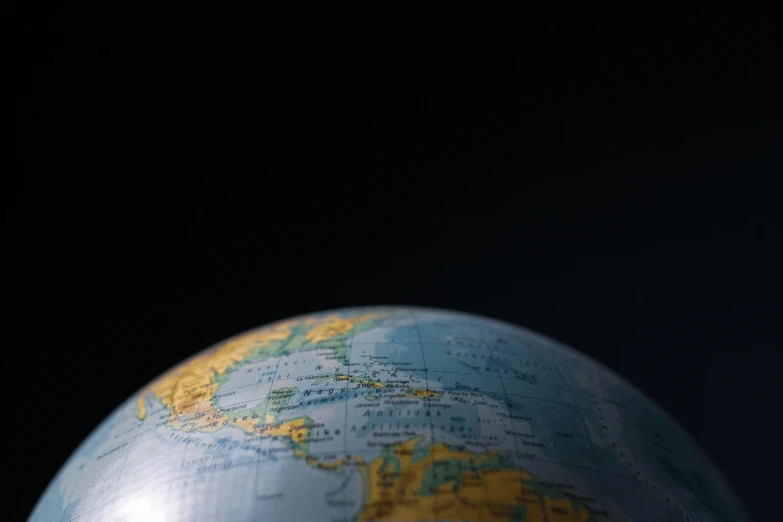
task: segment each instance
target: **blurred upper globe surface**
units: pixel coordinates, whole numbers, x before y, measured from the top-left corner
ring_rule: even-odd
[[[57,473],[31,514],[31,521],[369,521],[373,520],[524,521],[747,521],[744,509],[708,457],[668,415],[622,378],[576,351],[536,333],[503,322],[459,312],[419,308],[375,307],[334,310],[277,322],[238,335],[205,350],[160,376],[126,401],[89,436]]]

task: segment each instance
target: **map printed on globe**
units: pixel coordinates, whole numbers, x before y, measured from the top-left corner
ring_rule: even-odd
[[[707,456],[667,414],[620,377],[576,351],[539,334],[503,322],[459,312],[419,308],[378,307],[338,310],[289,319],[242,333],[192,357],[151,382],[112,413],[73,454],[51,482],[31,514],[30,521],[369,521],[380,520],[509,521],[747,521],[743,507]]]

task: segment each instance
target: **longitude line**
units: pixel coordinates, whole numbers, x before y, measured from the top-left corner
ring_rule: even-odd
[[[658,466],[658,463],[654,463],[654,467],[658,481],[661,491],[665,491],[663,488],[663,483]],[[668,520],[671,520],[671,516],[670,509],[667,508],[667,516]],[[674,506],[670,504],[673,509],[675,507]],[[679,502],[679,498],[675,497]],[[646,443],[645,441],[645,445],[647,445]]]
[[[122,465],[120,469],[116,483],[112,493],[113,500],[116,500],[116,494],[119,487],[124,469],[131,451],[134,444],[139,431],[144,423],[143,421],[139,421],[136,429],[136,433],[132,437],[129,444],[129,447]]]
[[[347,428],[348,422],[348,402],[349,386],[350,380],[346,378],[344,391],[345,395],[344,400],[345,404],[344,423],[343,437],[344,441],[344,454],[348,455],[348,440],[347,442],[348,432]],[[348,366],[345,373],[350,377],[350,371],[351,367],[353,343],[355,336],[355,330],[352,329],[351,337],[349,345],[347,346],[348,356]],[[343,499],[344,503],[343,510],[343,518],[348,520],[347,511],[348,513],[347,496],[347,486],[343,491]]]
[[[565,387],[568,389],[572,399],[577,407],[578,412],[587,436],[592,458],[598,479],[598,484],[603,506],[604,492],[601,477],[601,472],[598,466],[597,460],[595,456],[594,447],[586,422],[582,413],[582,409],[578,407],[578,403],[575,398],[571,389],[561,372],[559,365],[554,365]],[[605,504],[603,507],[606,508]]]
[[[288,337],[279,348],[280,355],[278,357],[277,363],[275,367],[275,371],[272,377],[266,397],[266,404],[263,415],[260,418],[262,424],[265,423],[270,401],[270,395],[276,379],[281,359],[283,355],[282,351],[294,337],[293,332],[291,332]],[[256,461],[255,480],[253,495],[255,499],[258,489],[260,469],[263,459],[259,457]],[[259,519],[257,510],[259,505],[257,500],[253,506],[254,519]],[[262,439],[259,435],[258,449],[261,450]]]
[[[480,349],[485,350],[488,360],[494,359],[492,351],[493,342],[486,340],[485,331],[482,330],[480,334],[483,346],[473,347]],[[503,392],[507,411],[511,414],[508,398],[502,376],[500,375],[499,368],[497,372],[493,372],[495,377],[499,379]],[[513,439],[515,448],[517,453],[520,453],[518,445],[518,441],[516,435],[516,428],[513,418],[510,415],[509,419],[511,422],[513,431],[515,432]],[[484,481],[484,488],[487,492],[488,498],[491,493],[487,484]],[[484,366],[485,371],[489,370],[488,361]],[[546,522],[546,511],[544,508],[543,513],[544,519]],[[491,392],[491,396],[495,396],[495,392]],[[485,374],[479,373],[479,375],[487,375]],[[542,509],[544,506],[542,502]]]
[[[421,352],[424,371],[425,383],[425,388],[427,392],[427,397],[430,397],[429,390],[428,377],[424,349],[416,309],[411,311],[414,321]],[[426,403],[430,427],[430,461],[431,459],[430,469],[434,469],[435,459],[432,450],[435,441],[434,438],[434,431],[431,413],[431,406],[428,399]],[[432,516],[436,519],[437,515],[435,508],[435,505],[433,505]]]
[[[425,384],[425,388],[427,392],[427,396],[429,397],[429,389],[428,378],[425,355],[421,335],[420,328],[416,314],[417,312],[413,309],[412,313],[416,327],[418,342],[419,343],[422,356],[422,362],[424,370]],[[427,408],[429,415],[430,432],[431,438],[431,444],[435,442],[434,437],[434,431],[431,414],[431,407],[428,401],[427,404]]]
[[[86,462],[80,471],[76,481],[69,494],[68,499],[65,504],[66,507],[69,504],[75,490],[79,483],[86,468]],[[82,515],[106,505],[117,499],[111,498],[109,501],[94,507],[82,513]],[[136,433],[129,440],[133,443],[138,433]],[[130,451],[130,447],[123,463],[123,469],[129,453]],[[65,509],[59,520],[63,521],[65,516]],[[111,496],[113,497],[116,490],[116,484]],[[137,428],[137,432],[143,423],[142,421]],[[118,484],[121,477],[122,470],[118,478]],[[69,519],[73,520],[79,516]],[[92,460],[93,456],[91,456],[89,460]],[[110,430],[114,429],[115,424]]]
[[[516,428],[508,397],[503,380],[502,376],[499,376],[503,390],[504,395],[506,403],[506,408],[509,413],[509,419],[512,425],[512,428],[515,434],[514,438],[514,443],[517,453],[520,453],[517,436],[516,435]]]

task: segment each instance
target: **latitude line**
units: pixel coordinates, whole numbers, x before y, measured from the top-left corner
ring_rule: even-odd
[[[464,375],[485,377],[488,376],[495,376],[496,372],[481,373],[471,372],[461,372],[446,370],[435,370],[427,369],[428,373],[441,373],[449,375]],[[581,395],[589,395],[582,392],[571,390],[565,387],[545,384],[536,384],[537,387],[552,389],[569,391],[573,398],[573,393],[577,393]],[[232,392],[239,390],[257,386],[257,382],[231,388],[223,393]],[[260,396],[258,397],[226,405],[220,408],[224,408],[247,402],[254,400],[259,400]],[[316,376],[323,377],[330,377],[331,374],[326,373],[322,374],[316,374]],[[150,412],[149,415],[153,415],[166,408]],[[304,375],[298,377],[313,377],[313,375]],[[297,378],[289,378],[281,380],[294,380]],[[566,403],[560,403],[568,405],[573,407],[574,405]],[[206,385],[201,385],[198,387],[203,387]],[[559,401],[550,401],[554,403]],[[369,344],[367,343],[358,343],[361,344]],[[520,380],[525,381],[522,379],[513,379]]]
[[[573,404],[525,395],[512,393],[505,393],[509,396],[534,401],[540,401],[570,408],[575,408],[581,410],[586,410],[591,411],[590,408],[585,408],[577,406]],[[263,400],[265,396],[261,395],[250,399],[239,401],[226,405],[221,408],[229,408],[241,404],[250,403]],[[604,414],[604,416],[621,422],[625,422],[624,418],[612,416],[613,415]],[[137,433],[139,435],[158,429],[154,427]],[[303,392],[292,394],[292,398],[305,396]],[[404,387],[395,387],[393,388],[388,388],[388,390],[404,390]],[[573,392],[571,395],[573,399],[573,393],[585,394],[578,392]],[[502,393],[499,389],[497,392],[490,392],[493,393]]]

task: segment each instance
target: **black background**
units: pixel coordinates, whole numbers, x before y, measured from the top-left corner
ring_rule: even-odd
[[[20,17],[16,148],[20,174],[4,182],[3,229],[11,346],[7,348],[5,429],[12,439],[4,448],[15,481],[12,511],[23,518],[63,461],[103,417],[144,383],[188,355],[234,333],[278,318],[332,307],[372,304],[411,304],[468,310],[528,326],[579,348],[630,379],[680,421],[711,454],[756,520],[773,520],[779,481],[781,332],[780,203],[783,170],[778,21],[751,19],[725,21],[701,19],[528,23],[492,43],[463,30],[414,46],[402,30],[377,47],[367,35],[343,39],[334,31],[316,36],[299,26],[269,34],[277,20],[249,21],[241,15],[169,8],[142,17],[130,6],[86,11],[28,6]]]

